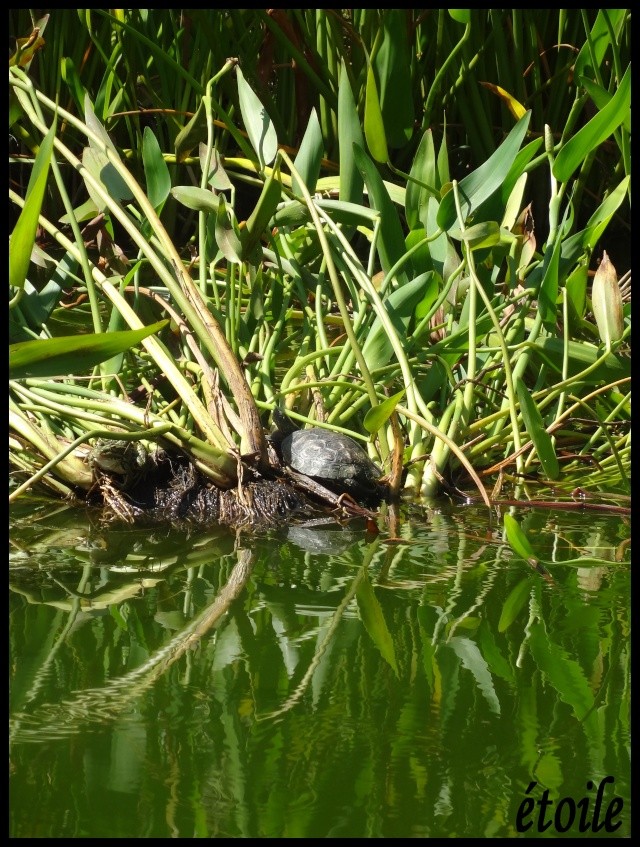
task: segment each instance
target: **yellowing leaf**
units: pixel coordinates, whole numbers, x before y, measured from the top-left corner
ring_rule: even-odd
[[[504,89],[492,83],[480,81],[480,84],[498,96],[505,104],[517,121],[526,114],[526,108],[516,99]]]

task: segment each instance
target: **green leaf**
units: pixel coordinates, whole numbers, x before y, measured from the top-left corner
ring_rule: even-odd
[[[434,271],[427,271],[414,279],[398,288],[385,298],[385,306],[390,320],[400,338],[405,337],[417,304],[424,296],[425,288],[429,285],[434,274]],[[374,371],[389,362],[393,349],[385,328],[380,319],[376,316],[362,349],[363,355],[370,370]]]
[[[365,416],[363,423],[366,430],[372,435],[378,432],[384,426],[391,416],[395,409],[406,393],[405,388],[391,397],[387,398],[376,406],[369,410]]]
[[[608,50],[612,47],[609,27],[605,15],[609,18],[609,22],[616,37],[620,32],[627,13],[627,9],[601,9],[598,13],[590,34],[590,38],[584,40],[574,65],[574,78],[588,76],[592,78],[596,76],[596,68],[600,67]],[[595,68],[591,63],[595,59]]]
[[[412,52],[409,43],[409,29],[407,25],[407,14],[405,9],[393,8],[385,10],[383,21],[383,39],[372,63],[375,70],[376,77],[380,83],[380,106],[387,143],[392,147],[404,147],[413,135],[414,123],[413,82],[411,76]]]
[[[468,227],[463,231],[453,228],[449,231],[450,237],[454,239],[467,242],[472,250],[482,249],[499,243],[501,235],[499,224],[495,221],[487,221]]]
[[[629,188],[630,180],[630,176],[625,176],[618,186],[609,194],[591,216],[583,232],[583,237],[581,241],[582,246],[592,251],[607,227],[610,221],[627,195]]]
[[[627,118],[630,110],[631,70],[629,65],[617,90],[607,105],[563,145],[555,158],[552,170],[556,179],[561,182],[567,182],[589,154],[607,139]]]
[[[613,96],[608,91],[589,79],[582,77],[579,80],[579,84],[583,86],[586,90],[598,109],[601,110],[609,103]],[[631,133],[631,114],[630,111],[623,122],[623,126],[627,132]]]
[[[356,593],[356,597],[361,619],[370,637],[382,656],[398,677],[398,672],[394,644],[387,626],[382,609],[369,580],[366,574],[359,583]]]
[[[315,199],[314,204],[325,212],[331,219],[337,223],[356,227],[360,226],[373,227],[380,214],[374,209],[356,204],[339,200]],[[312,219],[311,214],[307,205],[297,200],[282,203],[274,214],[270,222],[272,226],[285,227],[297,227],[309,223]]]
[[[131,191],[124,180],[115,167],[108,159],[106,154],[94,147],[85,147],[82,154],[82,163],[89,173],[97,182],[102,184],[104,191],[108,196],[117,201],[129,200],[132,196]],[[86,182],[87,192],[98,210],[103,211],[107,208],[107,200],[93,188],[93,186]]]
[[[364,131],[369,151],[374,160],[380,163],[386,163],[389,159],[384,126],[376,84],[373,67],[369,64],[367,76],[365,99]]]
[[[543,263],[544,270],[538,297],[538,304],[544,326],[550,332],[554,332],[557,316],[557,305],[559,285],[559,264],[561,252],[561,242],[558,238],[553,244],[547,246]]]
[[[26,193],[25,202],[11,235],[9,254],[9,284],[18,290],[24,286],[38,225],[38,220],[46,188],[56,129],[55,120],[42,142],[35,158]]]
[[[217,245],[222,252],[226,260],[230,262],[241,263],[243,248],[241,234],[236,222],[234,213],[232,209],[227,210],[224,195],[219,195],[215,223],[215,237]]]
[[[544,471],[548,479],[555,480],[560,476],[560,470],[552,439],[546,430],[540,413],[532,397],[522,379],[516,379],[516,387],[521,411],[526,430],[533,444]]]
[[[434,194],[416,183],[418,182],[431,186],[437,190],[439,186],[439,182],[434,143],[432,130],[428,129],[424,133],[414,157],[410,172],[412,179],[407,182],[405,198],[405,209],[407,220],[410,230],[417,229],[421,223],[426,228],[426,209],[429,197]]]
[[[295,167],[311,195],[315,193],[317,180],[320,173],[323,151],[323,142],[321,129],[315,108],[313,108],[297,155],[294,162]],[[292,184],[293,193],[300,196],[302,192],[297,180],[293,177]]]
[[[238,65],[236,69],[240,110],[246,130],[253,148],[257,155],[261,171],[267,165],[272,163],[277,153],[278,142],[276,132],[272,122],[264,107],[245,79],[241,69]]]
[[[537,562],[538,558],[535,554],[531,546],[527,537],[514,517],[510,513],[505,513],[504,518],[504,527],[507,540],[514,552],[520,557],[528,562]]]
[[[163,320],[141,329],[109,333],[68,336],[17,343],[9,346],[9,375],[11,379],[22,379],[30,377],[44,378],[88,373],[92,368],[123,351],[129,350],[145,338],[158,332],[168,324],[169,320]]]
[[[221,195],[215,195],[212,191],[195,186],[175,186],[169,191],[176,200],[188,208],[200,212],[210,212],[217,214]]]
[[[568,354],[568,376],[572,377],[592,366],[597,359],[602,359],[599,365],[583,379],[586,385],[597,385],[603,382],[610,383],[630,376],[630,360],[610,352],[603,357],[601,349],[589,343],[569,340],[567,344]],[[544,362],[551,370],[550,378],[555,385],[556,379],[555,374],[561,373],[563,360],[565,342],[560,338],[548,336],[537,339],[532,348],[533,358],[532,365],[539,372],[540,363]]]
[[[271,172],[264,185],[256,206],[246,223],[246,227],[242,233],[243,248],[242,255],[243,259],[248,259],[260,241],[281,199],[282,190],[279,169],[277,165]]]
[[[211,159],[209,163],[209,172],[206,179],[207,184],[211,186],[213,190],[217,192],[230,190],[233,186],[222,164],[222,158],[215,147],[211,150]],[[204,170],[206,163],[206,157],[207,147],[202,142],[199,146],[199,157],[202,170]]]
[[[177,164],[187,159],[195,147],[207,138],[207,114],[204,96],[200,101],[198,108],[195,113],[189,121],[176,137],[174,147]]]
[[[338,128],[340,173],[339,178],[339,196],[341,201],[361,204],[363,196],[363,178],[354,160],[354,143],[364,149],[364,139],[358,114],[344,61],[342,59],[338,97]]]
[[[467,221],[470,215],[504,183],[516,158],[521,144],[526,134],[532,111],[528,111],[517,123],[497,150],[481,166],[461,180],[458,187],[463,221]],[[446,232],[456,223],[457,215],[453,193],[451,190],[442,199],[437,217],[437,223]]]
[[[531,590],[531,582],[529,577],[524,578],[512,589],[504,603],[498,625],[498,631],[502,633],[508,629],[520,613],[529,598]]]
[[[158,142],[152,130],[148,126],[144,128],[142,155],[148,198],[157,213],[161,210],[169,194],[171,187],[171,177]]]
[[[354,144],[354,156],[356,164],[363,176],[367,187],[371,206],[380,213],[381,221],[378,238],[377,246],[381,264],[386,274],[405,253],[405,241],[398,214],[394,205],[376,167],[362,148]],[[401,285],[406,281],[406,274],[402,271],[398,276],[398,280]]]
[[[449,14],[453,20],[457,22],[465,25],[470,22],[470,9],[449,9]]]

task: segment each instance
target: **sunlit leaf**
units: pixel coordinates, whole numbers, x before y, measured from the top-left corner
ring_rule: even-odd
[[[217,213],[219,205],[219,196],[214,194],[212,191],[195,186],[175,186],[170,191],[173,197],[183,205],[190,209],[200,212],[210,212]]]
[[[403,390],[390,397],[387,398],[376,406],[369,410],[365,416],[363,423],[364,427],[370,434],[374,434],[382,428],[390,418],[396,407],[407,391]]]
[[[354,143],[364,149],[364,140],[361,125],[344,61],[342,59],[338,97],[338,127],[340,172],[339,179],[339,196],[341,201],[361,204],[363,195],[363,178],[355,162],[354,155]]]
[[[386,163],[389,159],[384,124],[377,89],[373,67],[368,67],[365,97],[364,131],[368,149],[374,160],[380,163]]]
[[[320,171],[323,154],[323,142],[321,129],[315,107],[311,112],[307,126],[297,154],[293,164],[300,175],[309,192],[313,195],[316,190],[316,184]],[[295,194],[301,195],[301,190],[295,177],[292,181],[292,189]]]
[[[556,179],[561,182],[567,182],[589,154],[601,144],[627,119],[630,108],[631,84],[631,70],[629,65],[616,92],[607,105],[602,109],[567,141],[562,147],[555,158],[552,171]]]
[[[271,172],[263,187],[262,191],[254,209],[246,223],[246,227],[243,233],[243,258],[248,258],[259,243],[281,199],[282,191],[278,166]]]
[[[517,155],[528,128],[531,112],[529,111],[520,119],[500,146],[481,166],[461,180],[458,187],[463,218],[465,222],[478,206],[498,190],[505,180]],[[448,231],[456,222],[457,214],[453,192],[449,191],[442,199],[437,217],[438,226]]]
[[[377,245],[382,269],[387,273],[404,254],[405,250],[405,241],[399,217],[395,207],[377,169],[365,152],[358,145],[354,145],[354,156],[356,164],[363,176],[368,190],[370,203],[380,214],[381,220]],[[402,271],[398,276],[401,283],[406,281],[406,274]]]
[[[158,142],[150,127],[145,127],[143,137],[143,144],[142,153],[148,199],[156,211],[161,210],[169,194],[171,187],[171,177]]]
[[[17,289],[22,288],[24,284],[27,274],[38,225],[38,221],[46,188],[56,129],[55,121],[44,138],[37,153],[29,180],[24,204],[10,238],[9,261],[9,284]]]
[[[584,41],[574,64],[574,75],[578,78],[586,75],[593,79],[596,75],[596,68],[600,68],[607,52],[611,47],[611,27],[616,38],[619,34],[628,11],[627,9],[602,8],[598,12],[596,19],[591,29],[589,38]],[[591,64],[595,60],[595,67]]]
[[[168,324],[169,320],[164,320],[140,329],[109,333],[66,336],[18,343],[9,346],[9,374],[11,379],[23,379],[29,377],[37,377],[41,378],[63,376],[70,374],[86,374],[95,366],[117,354],[132,348],[145,338],[158,332]]]
[[[439,186],[439,181],[432,129],[427,129],[424,133],[414,157],[410,172],[412,179],[407,182],[405,201],[405,210],[410,230],[416,229],[422,223],[425,227],[426,208],[429,197],[433,196],[433,192],[417,184],[420,182],[437,190]]]
[[[276,132],[272,122],[264,107],[255,93],[248,84],[239,65],[236,69],[240,109],[246,130],[254,150],[257,154],[261,169],[273,162],[277,153],[278,142]]]
[[[480,81],[480,84],[498,96],[505,104],[516,120],[518,120],[524,116],[527,110],[519,101],[503,88],[490,82]]]
[[[413,316],[416,307],[433,275],[433,271],[427,271],[394,291],[386,297],[385,302],[386,310],[390,320],[400,337],[405,336],[408,325]],[[362,351],[368,366],[372,370],[376,370],[389,362],[393,350],[385,328],[377,316],[363,346]]]

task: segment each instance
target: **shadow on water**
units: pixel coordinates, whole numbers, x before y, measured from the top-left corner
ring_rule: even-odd
[[[13,513],[11,528],[10,581],[11,785],[10,829],[12,837],[414,837],[518,836],[526,797],[537,802],[525,835],[540,836],[541,797],[548,791],[547,835],[577,834],[580,810],[588,809],[589,835],[630,835],[629,526],[618,517],[521,510],[516,515],[553,577],[549,582],[510,551],[496,517],[491,525],[483,508],[444,506],[403,515],[392,536],[382,516],[377,535],[365,523],[315,523],[254,535],[223,530],[103,528],[78,510],[34,507]],[[623,805],[607,826],[596,829],[616,796]]]

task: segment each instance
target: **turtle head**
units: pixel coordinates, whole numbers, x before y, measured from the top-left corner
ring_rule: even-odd
[[[278,432],[282,435],[287,435],[297,430],[297,428],[282,408],[278,406],[274,408],[272,415],[272,420]]]

